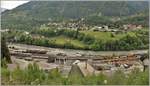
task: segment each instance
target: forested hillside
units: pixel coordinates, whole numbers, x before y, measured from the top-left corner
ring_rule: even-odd
[[[148,27],[149,23],[149,15],[148,11],[143,11],[143,12],[130,16],[123,18],[121,18],[123,19],[116,22],[114,23],[122,25],[123,24],[133,24],[140,25],[140,24],[144,26]]]
[[[97,20],[94,21],[94,24],[101,24],[112,23],[112,18],[120,18],[138,14],[146,10],[148,11],[148,3],[145,1],[118,1],[116,2],[112,1],[106,2],[108,1],[93,1],[95,2],[89,1],[58,1],[60,2],[54,1],[32,1],[30,2],[25,4],[14,9],[10,11],[5,11],[2,15],[2,28],[17,29],[29,29],[37,27],[41,25],[42,24],[52,21],[59,21],[71,19],[87,18],[87,23],[89,24],[93,23],[93,16],[96,17]],[[145,20],[145,16],[142,20],[146,21]],[[147,19],[148,17],[148,16],[146,17]],[[91,18],[92,20],[92,21],[90,20]],[[139,22],[142,23],[144,22]]]

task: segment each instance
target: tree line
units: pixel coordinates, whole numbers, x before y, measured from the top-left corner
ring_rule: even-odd
[[[148,33],[149,35],[148,31],[144,30],[140,30],[136,31],[133,32],[137,35],[126,34],[123,38],[119,39],[105,40],[98,40],[96,39],[92,36],[79,32],[78,33],[76,37],[76,35],[77,31],[72,30],[68,30],[60,29],[62,30],[52,29],[41,29],[34,31],[33,34],[39,34],[43,35],[47,37],[57,36],[62,35],[76,39],[83,42],[88,45],[89,45],[88,49],[87,47],[84,49],[99,50],[126,50],[143,49],[147,49],[148,47],[149,40],[148,37]],[[114,36],[115,35],[111,36],[114,37]]]
[[[13,31],[8,33],[6,36],[8,39],[8,41],[12,41],[13,38],[15,38],[15,41],[12,42],[26,43],[25,44],[37,45],[41,46],[62,48],[77,49],[87,50],[104,51],[109,51],[128,50],[143,49],[147,49],[149,45],[148,46],[149,41],[148,37],[149,35],[147,34],[149,34],[147,30],[142,30],[134,31],[135,35],[123,33],[125,36],[119,39],[115,39],[105,40],[96,39],[96,38],[90,35],[86,34],[83,33],[77,30],[76,30],[58,29],[46,27],[47,26],[41,26],[41,28],[39,29],[35,29],[31,31],[29,35],[25,34],[22,32],[17,32]],[[58,36],[65,36],[69,38],[78,40],[79,41],[84,43],[86,45],[83,47],[79,47],[74,45],[70,42],[69,41],[63,44],[57,44],[55,39],[48,39],[52,37],[56,37]],[[113,37],[115,37],[115,34],[110,35]]]

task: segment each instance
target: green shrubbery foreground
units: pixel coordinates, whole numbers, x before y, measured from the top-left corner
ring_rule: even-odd
[[[72,75],[67,78],[63,77],[58,70],[59,69],[54,69],[47,73],[42,70],[40,70],[38,66],[35,64],[31,65],[30,63],[29,65],[26,69],[22,70],[18,68],[17,67],[14,71],[10,71],[6,68],[2,67],[1,76],[1,80],[3,85],[21,85],[25,84],[30,85],[64,85],[105,85],[103,84],[112,85],[148,85],[149,83],[149,71],[147,70],[143,72],[140,72],[137,70],[132,71],[130,74],[126,75],[121,71],[116,71],[116,72],[113,76],[109,77],[105,75],[101,74],[97,75],[98,76],[93,75],[93,76],[82,77],[78,75]]]

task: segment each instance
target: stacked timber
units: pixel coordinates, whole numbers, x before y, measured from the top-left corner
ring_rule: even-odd
[[[31,50],[27,49],[26,52],[27,53],[33,53],[42,54],[46,54],[48,52],[45,50]]]
[[[26,57],[24,60],[28,61],[32,61],[34,59],[31,57]]]
[[[48,59],[48,57],[44,56],[36,56],[32,55],[31,57],[35,59]]]
[[[14,52],[10,52],[10,55],[15,56],[27,57],[31,57],[32,54],[30,53],[26,53]]]

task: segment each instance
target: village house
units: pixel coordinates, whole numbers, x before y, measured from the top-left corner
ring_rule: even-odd
[[[103,31],[105,30],[101,28],[103,27],[95,26],[90,30],[95,31]]]
[[[27,31],[24,31],[24,34],[29,35],[27,34],[31,34]]]
[[[8,32],[10,30],[8,29],[0,29],[0,32]]]
[[[17,64],[7,64],[7,68],[9,71],[13,71],[17,68]]]
[[[138,25],[128,24],[127,25],[123,25],[124,30],[128,31],[133,30],[142,29],[142,25]]]
[[[103,25],[105,26],[95,26],[90,30],[95,31],[109,31],[111,30],[107,27],[109,26]]]

